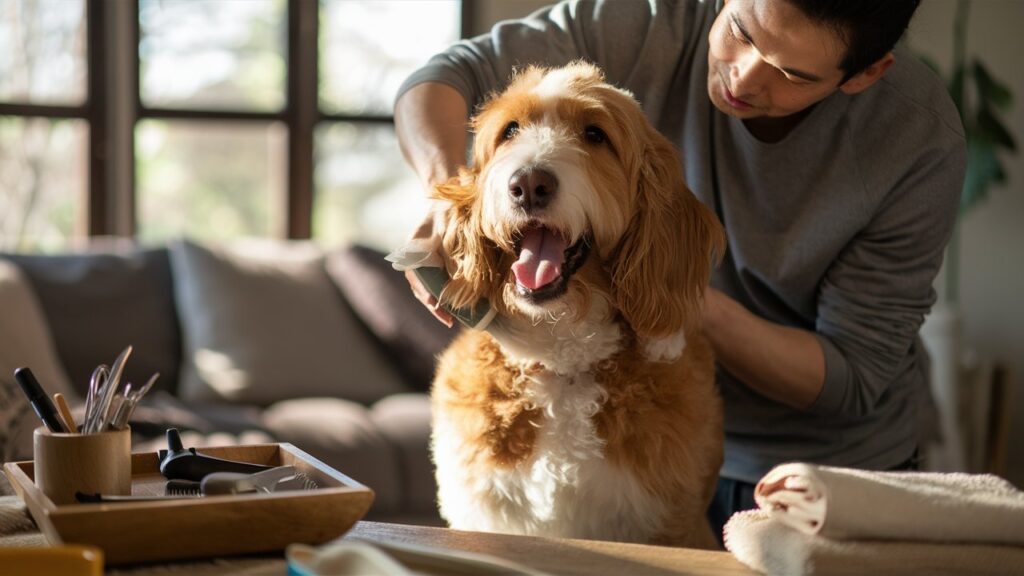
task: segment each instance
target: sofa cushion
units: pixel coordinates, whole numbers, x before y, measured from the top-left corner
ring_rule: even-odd
[[[375,498],[370,516],[392,513],[400,508],[401,500],[401,476],[394,448],[380,432],[365,407],[349,401],[331,398],[306,398],[280,402],[268,407],[263,413],[263,424],[279,441],[289,443],[375,491]]]
[[[92,370],[99,364],[111,364],[124,347],[132,344],[133,352],[125,368],[124,380],[141,384],[155,372],[162,374],[154,388],[172,390],[177,381],[180,361],[180,335],[174,307],[168,257],[166,249],[129,248],[99,248],[86,252],[55,255],[3,255],[21,268],[30,282],[45,314],[59,356],[75,390],[84,397]]]
[[[4,462],[32,458],[33,430],[42,425],[13,377],[15,368],[28,366],[49,395],[60,392],[73,402],[75,395],[58,357],[42,311],[30,285],[16,265],[0,259],[0,370],[0,457]]]
[[[365,246],[353,245],[327,254],[326,267],[329,275],[360,318],[383,345],[388,356],[398,368],[411,386],[420,391],[428,390],[433,379],[437,357],[457,334],[459,329],[449,329],[434,318],[414,296],[404,275],[394,270],[384,258],[384,254]]]
[[[441,521],[436,501],[437,487],[430,452],[431,409],[430,398],[425,394],[412,393],[395,395],[383,399],[372,406],[369,413],[370,419],[395,449],[402,483],[402,510],[408,513],[421,515],[425,518],[432,518]]]
[[[378,350],[331,283],[324,269],[322,252],[309,242],[258,241],[236,242],[228,246],[206,247],[185,240],[174,243],[171,248],[175,292],[184,338],[181,395],[187,402],[227,401],[265,406],[283,399],[317,396],[344,398],[367,404],[390,394],[407,390],[399,375]]]

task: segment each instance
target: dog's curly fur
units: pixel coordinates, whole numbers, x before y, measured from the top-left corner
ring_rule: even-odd
[[[488,298],[498,314],[486,331],[466,330],[441,357],[432,393],[434,414],[432,448],[437,471],[440,511],[454,528],[709,547],[715,544],[704,516],[722,459],[722,419],[712,351],[700,328],[700,311],[713,260],[724,250],[724,234],[716,218],[686,188],[676,150],[647,122],[633,96],[608,84],[597,67],[579,62],[556,70],[531,67],[517,74],[507,91],[492,97],[475,118],[473,165],[436,190],[446,204],[443,246],[451,279],[440,298],[458,308]],[[512,271],[526,229],[533,227],[564,240],[567,250],[553,288],[542,294],[523,285]],[[511,195],[510,179],[520,170],[545,169],[558,183],[547,204],[526,208]]]

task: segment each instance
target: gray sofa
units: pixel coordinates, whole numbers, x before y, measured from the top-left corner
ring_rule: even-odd
[[[438,525],[432,466],[428,457],[429,403],[427,395],[435,357],[455,335],[432,318],[412,297],[404,278],[385,262],[381,253],[356,245],[324,253],[307,243],[288,242],[203,245],[183,240],[155,248],[92,248],[88,251],[51,255],[0,254],[0,265],[7,266],[7,284],[0,278],[0,368],[0,385],[0,448],[7,459],[30,457],[30,429],[39,423],[12,391],[10,366],[34,362],[33,370],[47,379],[51,392],[67,386],[80,405],[92,370],[99,363],[110,363],[127,344],[134,346],[124,374],[127,381],[140,383],[156,371],[162,375],[132,419],[134,450],[162,448],[164,431],[171,426],[181,428],[187,446],[287,441],[375,490],[377,497],[367,519]],[[22,336],[33,317],[21,318],[32,305],[26,299],[36,301],[48,334]],[[36,336],[42,343],[48,335],[57,361],[35,352],[17,351]]]

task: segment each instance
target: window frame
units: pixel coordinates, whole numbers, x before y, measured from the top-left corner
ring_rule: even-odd
[[[287,239],[310,239],[312,234],[315,182],[314,144],[316,128],[322,123],[345,122],[369,124],[394,124],[393,115],[353,115],[322,112],[319,103],[319,0],[287,0],[286,15],[286,49],[285,106],[278,112],[263,112],[222,109],[189,109],[144,106],[141,98],[139,46],[141,35],[139,17],[139,0],[132,0],[132,54],[134,114],[133,126],[142,120],[213,120],[225,122],[282,122],[288,131],[285,230]],[[466,37],[469,32],[473,14],[471,0],[460,0],[460,37]],[[133,154],[132,198],[136,198],[137,184],[134,177],[135,158]],[[132,212],[132,235],[137,230],[137,213]]]
[[[85,0],[87,95],[81,106],[48,105],[0,101],[0,116],[84,120],[88,126],[88,180],[86,209],[77,224],[87,237],[106,236],[136,237],[138,228],[135,131],[139,122],[145,120],[211,120],[223,122],[281,122],[287,129],[287,185],[283,232],[287,239],[311,239],[315,189],[314,141],[317,127],[322,123],[394,124],[393,115],[353,115],[322,112],[319,103],[319,0],[286,0],[286,103],[280,111],[264,112],[221,109],[191,109],[145,106],[141,99],[139,44],[141,37],[139,0],[114,4],[105,0]],[[470,35],[474,15],[473,0],[461,0],[459,32],[462,39]],[[127,64],[118,64],[118,48],[126,45],[128,49]],[[118,85],[118,75],[128,76],[127,89]],[[119,108],[121,98],[127,99],[128,111]]]
[[[111,226],[111,199],[107,191],[107,163],[105,159],[104,148],[108,138],[108,111],[104,104],[108,81],[106,61],[106,48],[104,40],[107,31],[103,0],[85,0],[86,52],[86,98],[80,106],[37,104],[22,102],[0,101],[0,116],[27,118],[82,120],[86,122],[89,134],[87,156],[88,175],[87,198],[84,214],[79,216],[78,226],[84,229],[87,235],[98,235],[107,233]]]

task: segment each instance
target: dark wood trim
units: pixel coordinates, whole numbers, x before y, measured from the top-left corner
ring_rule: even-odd
[[[270,121],[287,121],[286,112],[263,112],[227,110],[189,109],[163,108],[152,108],[139,105],[138,114],[138,119],[204,120],[243,121],[265,122]]]
[[[87,119],[89,115],[88,106],[70,107],[72,106],[61,106],[41,105],[17,103],[0,103],[0,116],[28,116],[52,118],[66,118]]]
[[[87,117],[89,121],[89,187],[86,231],[89,236],[105,235],[113,233],[112,215],[114,206],[111,187],[108,186],[106,153],[108,124],[106,114],[107,70],[105,42],[107,25],[103,14],[104,4],[103,0],[87,0],[87,82],[88,88],[87,107]]]
[[[347,115],[343,114],[328,114],[322,113],[319,120],[326,122],[341,122],[364,123],[389,124],[394,124],[394,116]]]
[[[133,48],[131,52],[131,58],[135,72],[133,79],[133,96],[135,111],[135,118],[140,118],[143,108],[141,97],[141,68],[139,54],[139,47],[141,39],[141,32],[139,0],[132,0],[133,11],[131,27],[132,31],[131,45]]]
[[[286,234],[288,238],[297,239],[311,238],[312,233],[312,218],[314,195],[314,133],[316,124],[319,119],[318,104],[318,35],[319,3],[315,0],[288,0],[288,42],[287,103],[285,111],[289,128],[287,211]]]
[[[460,5],[460,38],[464,39],[472,36],[474,31],[475,8],[474,0],[461,0]]]
[[[138,181],[137,164],[138,158],[135,140],[135,135],[138,121],[141,117],[142,106],[141,99],[141,70],[139,52],[141,37],[140,13],[139,0],[131,0],[132,10],[130,26],[131,31],[130,54],[131,65],[134,72],[131,79],[131,101],[134,110],[131,133],[130,191],[131,205],[131,219],[130,226],[133,236],[137,236],[139,228],[138,205]]]

